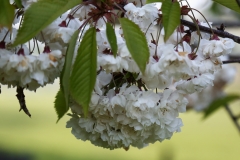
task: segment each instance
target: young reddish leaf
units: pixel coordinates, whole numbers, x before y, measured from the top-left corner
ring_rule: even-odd
[[[150,54],[146,38],[144,34],[137,25],[133,22],[125,18],[120,18],[122,19],[119,19],[121,26],[123,30],[124,37],[126,41],[127,47],[132,56],[132,57],[137,64],[143,74],[145,71],[146,65],[149,59]]]
[[[118,49],[117,40],[115,32],[113,28],[110,23],[107,23],[106,26],[106,33],[108,41],[111,47],[111,51],[113,52],[114,57],[116,57]]]
[[[164,37],[164,41],[168,41],[167,40],[172,34],[176,28],[180,23],[180,14],[181,14],[179,2],[175,1],[176,2],[172,2],[172,0],[165,0],[162,5],[162,9],[163,23],[165,33]]]
[[[83,107],[83,109],[85,116],[87,116],[88,108],[91,99],[92,91],[93,91],[96,79],[97,57],[97,52],[96,33],[96,29],[94,28],[90,28],[84,35],[79,48],[77,57],[73,66],[72,73],[70,79],[70,93],[73,98],[77,103]]]

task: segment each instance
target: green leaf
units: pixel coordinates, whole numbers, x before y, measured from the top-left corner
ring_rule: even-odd
[[[57,94],[55,98],[55,103],[54,101],[55,105],[54,108],[55,108],[58,118],[57,123],[65,114],[65,112],[66,114],[69,108],[65,106],[67,105],[64,104],[66,104],[63,91],[60,89]]]
[[[160,2],[164,2],[166,0],[147,0],[146,3],[153,3]]]
[[[118,49],[117,40],[116,35],[114,29],[109,22],[108,24],[107,22],[106,27],[106,33],[108,41],[111,47],[112,52],[113,52],[114,57],[116,57]]]
[[[15,10],[14,6],[11,5],[9,1],[10,0],[2,0],[0,6],[0,28],[3,27],[8,27],[6,28],[11,29],[13,20],[14,20],[14,10]]]
[[[180,23],[180,7],[179,2],[172,2],[172,0],[165,0],[162,5],[162,9],[163,23],[165,33],[164,37],[164,41],[168,41],[167,40],[172,34],[176,28]]]
[[[58,17],[65,12],[71,8],[81,3],[83,1],[81,0],[40,0],[35,3],[31,4],[29,8],[26,11],[24,15],[23,23],[19,30],[15,41],[14,42],[13,46],[15,46],[26,42],[35,36],[43,29],[46,27]]]
[[[72,73],[70,79],[70,93],[73,98],[77,103],[83,107],[83,110],[86,117],[87,115],[88,109],[91,98],[92,92],[93,91],[96,79],[97,59],[97,54],[96,33],[96,29],[94,28],[90,28],[85,34],[81,42],[75,62],[73,66]]]
[[[18,8],[22,8],[23,7],[22,4],[21,0],[14,0],[15,3]]]
[[[204,118],[207,118],[208,117],[220,108],[229,103],[235,100],[239,100],[240,99],[240,95],[232,94],[230,94],[224,97],[219,98],[213,101],[207,108],[204,112]]]
[[[150,54],[146,38],[144,34],[137,25],[133,22],[125,18],[120,18],[119,20],[121,24],[121,26],[123,30],[124,38],[125,38],[127,47],[132,56],[132,57],[137,64],[143,74],[145,71],[146,65],[149,59]]]
[[[213,1],[218,3],[226,7],[239,13],[240,13],[240,11],[239,2],[236,0],[226,0],[228,1],[224,0],[213,0]]]
[[[76,46],[76,42],[78,38],[79,30],[77,30],[72,36],[67,49],[66,54],[63,70],[62,70],[60,78],[60,85],[63,92],[64,93],[65,101],[67,109],[69,108],[68,104],[69,98],[69,80],[71,72],[73,56],[74,56],[74,51]]]

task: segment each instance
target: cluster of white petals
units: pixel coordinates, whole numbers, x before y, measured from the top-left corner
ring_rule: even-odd
[[[62,69],[64,62],[63,56],[61,51],[59,50],[54,50],[49,53],[41,53],[41,54],[37,56],[33,55],[29,55],[15,54],[9,51],[4,49],[0,49],[0,83],[8,85],[9,87],[11,86],[15,87],[16,86],[20,86],[24,88],[26,88],[30,90],[35,90],[40,87],[44,86],[49,83],[53,83],[55,79],[59,77],[61,69]]]
[[[181,126],[183,126],[181,119],[177,118],[180,112],[185,112],[187,101],[182,95],[175,91],[168,89],[164,90],[163,93],[155,93],[152,91],[141,91],[138,87],[133,85],[127,88],[127,84],[124,84],[120,89],[119,93],[116,94],[114,90],[109,90],[106,96],[101,96],[93,92],[89,110],[88,118],[84,118],[83,112],[78,108],[82,108],[78,104],[74,103],[71,106],[73,114],[72,118],[68,122],[66,126],[72,128],[72,132],[76,138],[84,140],[89,140],[94,144],[101,147],[113,149],[123,147],[127,149],[130,145],[136,147],[141,148],[149,144],[158,141],[162,141],[165,139],[170,139],[174,131],[175,132],[179,132]]]
[[[124,16],[138,25],[141,30],[146,34],[150,55],[146,68],[145,73],[141,72],[131,55],[126,44],[121,26],[114,28],[117,40],[118,50],[115,58],[112,51],[106,35],[106,23],[110,16],[106,13],[95,22],[89,19],[96,17],[91,17],[90,13],[96,11],[94,5],[86,3],[77,6],[62,15],[54,21],[37,35],[36,41],[45,43],[45,47],[50,48],[37,55],[30,52],[31,49],[25,44],[16,47],[15,50],[7,48],[7,44],[12,43],[16,37],[17,29],[13,28],[12,33],[8,34],[6,28],[0,29],[0,83],[12,86],[20,86],[31,90],[35,90],[39,87],[53,82],[60,75],[64,62],[66,49],[73,34],[77,29],[81,29],[81,37],[90,26],[95,26],[97,31],[96,35],[97,49],[97,77],[89,108],[87,117],[84,116],[82,107],[73,100],[71,100],[70,107],[73,113],[70,120],[67,123],[67,127],[72,129],[72,134],[77,138],[85,141],[88,140],[95,145],[112,149],[133,146],[138,148],[142,148],[150,143],[171,138],[174,132],[179,132],[183,125],[182,120],[178,117],[180,113],[185,112],[188,101],[185,96],[203,91],[205,88],[213,86],[216,73],[222,69],[222,62],[220,57],[231,53],[235,43],[230,39],[217,37],[212,38],[210,34],[200,32],[201,38],[197,32],[193,32],[189,36],[188,27],[177,28],[166,43],[156,42],[152,35],[156,35],[156,27],[158,18],[161,13],[155,4],[144,4],[145,0],[134,3],[128,3],[123,7],[126,12]],[[24,0],[22,5],[26,8],[38,0]],[[211,27],[202,21],[200,25]],[[196,43],[200,40],[199,44],[196,48]],[[75,57],[77,52],[77,47],[75,49]],[[86,23],[90,21],[90,25]],[[164,34],[164,30],[160,33]],[[77,45],[81,43],[77,41]]]
[[[68,13],[64,13],[61,17],[58,18],[54,21],[41,32],[37,37],[39,41],[50,43],[59,43],[62,47],[67,46],[68,43],[71,38],[71,37],[76,30],[81,26],[83,22],[78,19],[79,18],[74,18],[74,17],[70,19],[68,17]],[[69,24],[67,26],[67,24],[69,20]]]
[[[158,23],[155,21],[157,20],[159,11],[158,10],[154,3],[150,4],[147,4],[141,7],[137,7],[132,3],[130,3],[126,5],[125,4],[124,8],[126,11],[126,17],[132,21],[139,25],[140,28],[144,31],[149,28],[150,24],[152,26]]]
[[[18,25],[13,25],[12,31],[8,33],[8,29],[4,27],[0,29],[0,83],[12,87],[19,86],[29,90],[36,90],[37,88],[45,86],[47,84],[52,84],[55,79],[59,77],[64,64],[66,48],[71,37],[74,32],[83,23],[78,19],[72,18],[69,22],[68,26],[64,26],[67,22],[64,20],[68,20],[68,13],[65,13],[42,31],[37,37],[38,42],[36,43],[43,42],[49,45],[46,46],[47,50],[41,52],[41,50],[38,54],[32,53],[33,49],[39,44],[34,44],[34,46],[29,48],[29,44],[27,45],[20,45],[14,48],[9,48],[8,45],[14,42],[17,32]],[[23,0],[22,3],[25,11],[33,3],[37,2],[37,0]],[[18,24],[22,16],[21,16],[15,18],[14,24]],[[27,42],[31,44],[36,42],[34,42]]]
[[[98,52],[97,59],[98,67],[103,67],[101,68],[108,72],[122,72],[123,70],[131,72],[139,73],[140,71],[137,65],[134,60],[133,60],[124,40],[119,33],[117,29],[116,29],[115,33],[116,33],[118,48],[118,53],[116,57],[113,56],[113,54],[108,54],[108,53],[110,46],[106,36],[106,30],[104,29],[97,32],[97,40]]]
[[[55,79],[59,77],[64,63],[64,52],[61,51],[63,47],[56,47],[50,49],[48,45],[46,48],[48,50],[38,53],[40,54],[33,54],[33,49],[39,44],[33,44],[35,45],[29,48],[29,44],[35,42],[28,42],[28,46],[24,44],[11,48],[7,46],[13,43],[16,37],[18,25],[16,25],[20,20],[22,16],[16,16],[14,22],[13,27],[10,33],[7,28],[4,27],[0,29],[0,83],[12,87],[21,86],[19,87],[25,88],[29,90],[35,90],[40,87],[53,83]],[[37,0],[23,0],[22,3],[25,11],[33,3],[37,2]],[[70,38],[68,37],[64,35],[63,39]],[[51,38],[46,36],[46,40],[47,39]],[[47,35],[46,33],[42,35]],[[56,32],[58,30],[54,30]]]
[[[187,34],[176,29],[175,31],[166,43],[156,44],[147,38],[150,52],[149,60],[144,74],[141,73],[137,65],[133,59],[128,49],[121,29],[115,28],[115,32],[117,39],[118,51],[115,58],[111,52],[110,45],[106,36],[106,29],[104,26],[98,29],[97,36],[97,44],[98,48],[97,57],[98,74],[89,109],[87,119],[84,115],[81,107],[74,100],[70,106],[73,113],[70,120],[67,123],[67,127],[72,129],[72,133],[76,138],[84,141],[88,140],[95,145],[111,149],[133,146],[138,148],[142,148],[150,143],[171,138],[174,132],[179,132],[182,125],[182,120],[178,117],[180,112],[185,112],[188,101],[185,96],[203,91],[205,88],[213,86],[215,73],[222,69],[222,65],[221,56],[229,54],[234,46],[234,42],[231,39],[223,38],[216,40],[210,40],[210,34],[202,33],[202,38],[198,47],[191,45],[199,40],[199,35],[194,32],[189,38],[189,42],[181,41]],[[136,5],[129,3],[123,7],[126,10],[125,17],[137,24],[144,33],[155,33],[154,28],[159,13],[158,9],[154,4]],[[130,75],[136,78],[135,80],[144,84],[146,88],[139,87],[138,83],[132,84],[126,80],[117,87],[119,79],[115,77],[119,76],[123,80]],[[182,30],[189,30],[186,26]],[[207,26],[202,21],[201,24]]]
[[[198,47],[202,50],[201,51],[205,57],[218,57],[222,55],[226,55],[232,52],[232,48],[234,47],[234,43],[232,39],[226,38],[222,38],[218,40],[214,40],[208,41],[210,40],[202,39],[200,42],[200,46]]]
[[[186,99],[187,98],[189,102],[188,105],[189,108],[192,108],[197,111],[201,111],[205,109],[209,106],[212,101],[218,98],[225,96],[224,89],[224,88],[232,82],[236,74],[236,69],[234,66],[228,65],[224,65],[223,68],[214,74],[215,78],[213,84],[214,82],[214,86],[210,86],[200,92],[196,92],[192,94],[187,95]]]

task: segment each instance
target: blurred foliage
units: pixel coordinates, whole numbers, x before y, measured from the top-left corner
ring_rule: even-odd
[[[232,10],[236,12],[240,13],[240,9],[238,4],[239,4],[238,0],[227,0],[229,1],[223,0],[212,0]]]
[[[223,107],[231,102],[236,101],[234,100],[239,100],[240,98],[240,96],[237,94],[230,94],[226,95],[225,97],[223,97],[216,99],[210,104],[209,105],[204,112],[204,118],[206,118],[213,114],[214,113],[219,109],[222,107]]]
[[[226,15],[226,13],[228,17],[229,15],[229,17],[239,19],[240,17],[240,13],[234,11],[220,4],[213,1],[213,2],[209,10],[209,11],[219,18],[221,18],[219,15]],[[219,20],[221,19],[217,19]]]

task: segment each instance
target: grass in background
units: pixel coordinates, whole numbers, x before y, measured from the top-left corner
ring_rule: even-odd
[[[98,147],[93,146],[90,142],[84,142],[75,138],[71,133],[71,129],[65,128],[66,121],[70,118],[67,115],[56,124],[57,117],[54,110],[53,105],[55,95],[58,90],[58,81],[53,85],[48,85],[47,87],[39,89],[36,93],[25,91],[27,106],[33,118],[30,118],[22,112],[18,112],[19,108],[18,101],[16,97],[15,89],[9,89],[2,85],[2,93],[0,96],[0,149],[15,154],[24,154],[33,156],[36,160],[102,160],[100,159],[109,160],[181,160],[214,160],[212,159],[224,160],[228,159],[235,160],[239,159],[240,140],[238,131],[224,109],[219,110],[212,116],[205,120],[202,120],[202,114],[191,111],[180,115],[184,124],[182,128],[182,132],[174,134],[171,140],[166,140],[161,143],[158,142],[140,150],[135,148],[130,148],[128,152],[123,149],[117,149],[112,151]],[[240,93],[240,76],[238,75],[233,84],[227,88],[227,92]],[[230,106],[235,110],[240,112],[240,102],[237,102]]]

